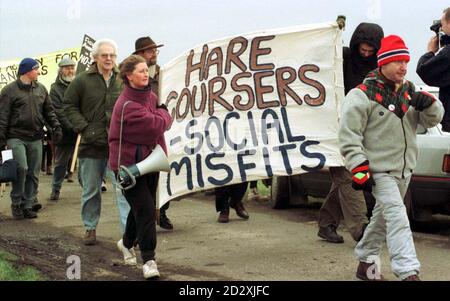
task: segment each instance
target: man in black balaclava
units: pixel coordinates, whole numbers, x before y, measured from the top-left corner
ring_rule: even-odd
[[[365,229],[368,223],[367,214],[368,208],[370,212],[374,204],[374,200],[372,194],[357,191],[352,188],[352,174],[344,167],[330,167],[330,175],[332,182],[332,186],[319,212],[319,229],[318,236],[332,243],[344,243],[343,237],[337,234],[336,230],[339,225],[343,217],[352,237],[355,241],[359,241],[362,237]],[[344,47],[343,52],[343,66],[345,94],[363,82],[364,79],[369,72],[377,68],[377,52],[380,47],[381,40],[384,36],[383,30],[379,25],[371,23],[362,23],[358,25],[353,34],[350,43],[350,47]]]

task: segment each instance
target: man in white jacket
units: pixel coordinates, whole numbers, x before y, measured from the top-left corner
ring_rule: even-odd
[[[363,83],[349,92],[343,104],[339,136],[341,153],[345,157],[347,169],[352,171],[353,189],[372,192],[376,202],[372,218],[355,250],[356,257],[359,261],[356,276],[363,280],[378,280],[383,279],[379,271],[379,265],[373,260],[379,256],[383,242],[386,241],[391,260],[391,266],[394,274],[402,280],[420,280],[418,276],[420,268],[406,211],[403,201],[417,158],[416,130],[418,123],[427,128],[435,126],[441,121],[443,114],[443,107],[432,95],[423,92],[417,93],[412,83],[404,79],[410,58],[408,49],[400,37],[393,35],[383,38],[377,55],[379,68],[368,74]]]

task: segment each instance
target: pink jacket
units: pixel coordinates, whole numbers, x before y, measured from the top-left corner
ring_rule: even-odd
[[[118,171],[118,159],[120,132],[121,115],[125,102],[130,101],[125,107],[124,111],[122,135],[121,158],[120,165],[129,166],[139,162],[146,158],[157,144],[161,145],[165,152],[167,153],[164,137],[164,133],[171,124],[171,116],[165,109],[157,108],[158,98],[151,90],[139,90],[132,88],[125,84],[124,89],[118,99],[114,107],[110,125],[108,138],[109,146],[109,166],[114,171]]]

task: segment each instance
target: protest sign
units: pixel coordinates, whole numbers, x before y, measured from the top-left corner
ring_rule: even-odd
[[[160,100],[168,107],[173,119],[170,129],[165,133],[171,171],[167,173],[161,173],[159,191],[159,206],[174,198],[193,192],[224,185],[276,176],[298,174],[343,164],[338,147],[338,116],[339,106],[344,96],[342,65],[342,32],[334,22],[265,31],[237,36],[206,43],[190,50],[163,66],[161,73]]]
[[[88,69],[92,63],[93,61],[91,57],[91,53],[94,42],[95,44],[95,39],[92,38],[86,34],[85,34],[83,38],[82,46],[80,52],[80,58],[78,62],[77,69],[76,73],[78,74]]]
[[[61,59],[65,57],[70,57],[72,60],[77,61],[79,57],[79,52],[80,52],[78,48],[72,48],[70,49],[62,50],[33,57],[39,63],[40,69],[40,75],[38,81],[41,83],[49,90],[52,83],[54,83],[57,76],[58,70],[58,64]],[[16,80],[17,78],[18,67],[20,63],[21,59],[12,60],[4,61],[0,62],[0,90],[5,86],[10,83]]]

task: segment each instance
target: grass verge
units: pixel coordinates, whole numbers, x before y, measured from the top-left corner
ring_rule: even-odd
[[[18,258],[14,255],[6,252],[0,249],[0,281],[6,281],[4,280],[13,281],[31,281],[44,280],[44,277],[37,270],[32,267],[28,266],[22,266],[17,263]]]
[[[258,180],[257,185],[258,191],[261,196],[265,196],[269,197],[271,193],[270,188],[271,187],[266,187],[262,182],[261,180]]]

